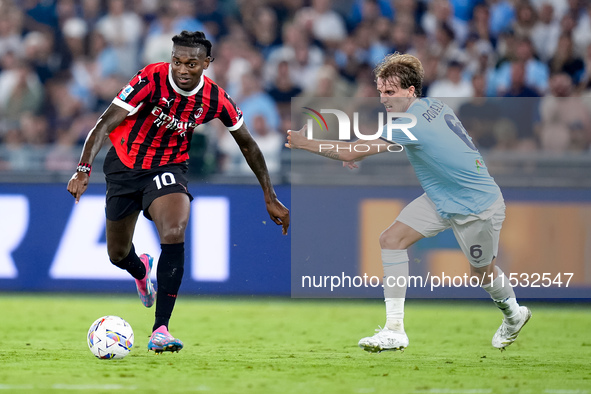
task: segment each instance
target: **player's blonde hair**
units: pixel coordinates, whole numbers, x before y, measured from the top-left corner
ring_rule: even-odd
[[[416,97],[421,97],[422,91],[422,84],[424,76],[424,69],[419,59],[412,55],[395,52],[387,56],[378,64],[374,70],[375,78],[380,78],[384,80],[388,80],[393,82],[394,78],[398,77],[401,89],[407,89],[411,86],[415,86],[415,93]]]

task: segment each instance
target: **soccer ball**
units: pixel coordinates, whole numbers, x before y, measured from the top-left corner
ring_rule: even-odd
[[[117,316],[105,316],[98,319],[90,326],[87,337],[87,342],[90,350],[98,359],[120,359],[126,356],[130,351],[133,345],[134,339],[134,334],[131,326],[123,319]]]

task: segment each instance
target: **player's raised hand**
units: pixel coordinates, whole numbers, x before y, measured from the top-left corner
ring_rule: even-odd
[[[71,178],[68,183],[67,190],[74,196],[76,205],[79,201],[81,196],[87,189],[89,181],[89,174],[82,172],[76,172]]]
[[[297,131],[289,130],[287,132],[287,143],[285,143],[285,147],[292,149],[300,149],[307,140],[307,125],[304,125],[301,129]]]
[[[343,162],[343,167],[348,167],[346,168],[352,169],[359,168],[355,161],[351,161],[347,162]]]
[[[278,225],[282,225],[282,231],[283,235],[287,235],[288,228],[290,223],[290,212],[279,200],[275,198],[267,203],[267,210],[272,220]]]

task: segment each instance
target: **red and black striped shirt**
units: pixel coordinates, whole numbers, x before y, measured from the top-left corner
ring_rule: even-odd
[[[136,74],[129,83],[118,94],[113,103],[131,112],[127,117],[109,136],[119,158],[127,167],[137,169],[148,169],[172,163],[184,163],[187,159],[193,132],[196,126],[210,121],[218,117],[230,131],[237,130],[243,123],[242,112],[224,90],[207,77],[203,76],[197,87],[190,92],[182,90],[174,83],[169,63],[155,63],[147,66]]]

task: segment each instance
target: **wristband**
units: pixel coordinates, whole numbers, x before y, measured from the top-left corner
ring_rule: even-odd
[[[82,172],[88,174],[89,177],[92,169],[92,166],[88,163],[82,163],[82,162],[78,164],[76,171],[78,172]]]

